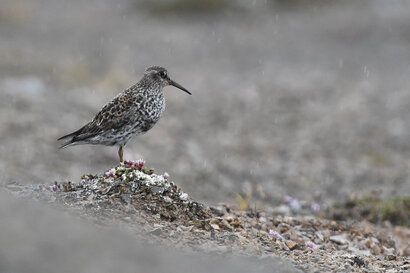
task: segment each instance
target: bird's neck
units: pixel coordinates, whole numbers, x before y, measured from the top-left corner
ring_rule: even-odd
[[[163,93],[162,92],[163,87],[160,82],[154,81],[148,78],[144,77],[136,84],[136,86],[138,91],[141,92],[147,92],[147,93],[159,95]]]

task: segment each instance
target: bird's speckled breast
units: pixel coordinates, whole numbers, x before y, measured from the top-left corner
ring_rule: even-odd
[[[158,121],[162,116],[165,110],[166,103],[165,102],[165,98],[161,91],[159,95],[153,96],[148,97],[140,106],[138,110],[139,110],[136,116],[137,117],[137,121],[135,125],[137,127],[141,130],[141,133],[145,132],[152,128]]]

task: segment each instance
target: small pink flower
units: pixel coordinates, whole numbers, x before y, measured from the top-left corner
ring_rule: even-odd
[[[55,192],[56,192],[58,187],[57,187],[56,183],[55,185],[50,186],[50,190],[54,191]]]
[[[312,249],[316,249],[317,248],[316,244],[312,243],[314,242],[308,241],[304,244],[306,244],[306,246]]]
[[[312,211],[316,212],[320,211],[320,205],[316,203],[313,203],[311,206]]]
[[[145,160],[141,159],[139,159],[135,164],[136,167],[141,168],[144,166],[145,162]]]
[[[286,195],[284,198],[284,202],[287,203],[293,202],[291,201],[295,199],[290,196]]]
[[[169,178],[169,174],[166,172],[164,172],[163,177],[164,179],[168,179]]]
[[[109,171],[111,172],[108,172],[107,176],[110,177],[114,177],[114,176],[113,172]]]
[[[289,204],[291,209],[294,211],[298,211],[300,208],[300,204],[298,200],[293,198]]]
[[[271,229],[269,231],[269,235],[273,236],[278,239],[282,238],[282,236],[277,232]]]
[[[124,164],[127,165],[133,165],[133,162],[131,161],[124,161]]]

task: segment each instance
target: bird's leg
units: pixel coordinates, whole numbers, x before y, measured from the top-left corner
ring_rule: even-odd
[[[118,151],[118,155],[119,155],[120,162],[123,162],[123,148],[124,147],[120,146]]]

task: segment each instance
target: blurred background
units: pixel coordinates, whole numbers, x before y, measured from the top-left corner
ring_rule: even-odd
[[[409,194],[410,190],[410,2],[397,0],[351,1],[287,0],[248,1],[214,0],[192,1],[182,0],[141,1],[133,0],[81,0],[59,1],[35,0],[1,0],[0,7],[0,179],[2,184],[14,181],[23,184],[50,183],[69,180],[77,182],[83,173],[99,173],[118,164],[117,148],[101,146],[78,146],[58,151],[57,138],[79,128],[91,119],[107,101],[142,77],[145,67],[158,64],[167,68],[172,78],[192,92],[192,97],[172,87],[166,88],[167,109],[163,118],[150,132],[131,141],[125,149],[125,160],[145,159],[148,167],[154,167],[157,173],[168,172],[173,180],[194,198],[212,204],[221,202],[235,203],[236,193],[252,193],[253,201],[265,205],[277,204],[287,195],[306,200],[320,199],[325,202],[338,200],[354,192],[380,191],[384,195]]]

